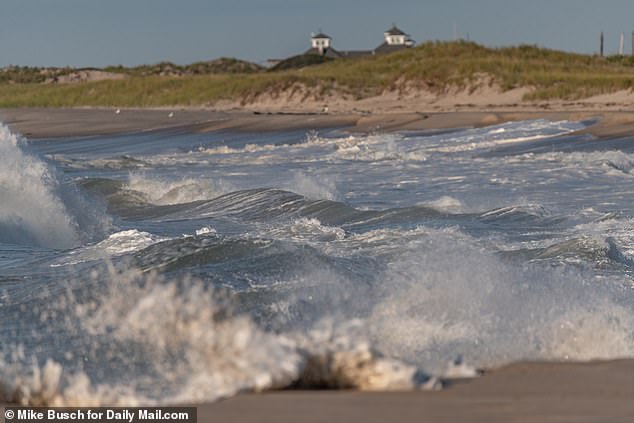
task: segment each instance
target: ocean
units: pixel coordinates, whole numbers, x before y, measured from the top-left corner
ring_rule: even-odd
[[[447,378],[476,376],[479,370],[521,360],[585,360],[634,357],[634,143],[632,138],[601,139],[579,131],[595,122],[533,120],[508,123],[483,128],[353,135],[342,129],[254,133],[161,131],[112,136],[28,140],[0,125],[0,400],[33,405],[142,405],[210,402],[242,392],[284,388],[439,389]]]

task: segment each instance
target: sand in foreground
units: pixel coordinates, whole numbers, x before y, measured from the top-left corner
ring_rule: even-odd
[[[404,392],[304,391],[285,391],[240,395],[217,403],[197,405],[198,422],[273,423],[328,422],[351,422],[376,423],[409,422],[538,423],[621,423],[634,423],[634,359],[605,362],[575,363],[518,363],[490,372],[475,380],[448,387],[442,391]],[[4,407],[0,406],[0,414],[4,415]]]
[[[436,392],[373,393],[330,391],[294,391],[239,396],[217,403],[198,407],[198,422],[365,422],[574,422],[634,422],[634,359],[621,361],[586,363],[519,363],[492,372],[474,381],[458,385]]]

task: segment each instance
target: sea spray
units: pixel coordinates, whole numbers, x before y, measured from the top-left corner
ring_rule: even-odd
[[[0,241],[9,243],[34,245],[52,248],[67,248],[76,246],[79,241],[78,224],[69,214],[59,195],[60,185],[53,170],[44,162],[24,150],[25,141],[12,133],[5,125],[0,125],[0,161],[3,165],[0,176]]]
[[[249,316],[234,312],[231,298],[205,287],[203,282],[187,276],[177,280],[168,279],[153,272],[146,273],[132,267],[107,265],[101,272],[94,271],[90,277],[93,281],[76,281],[96,287],[86,299],[75,298],[70,285],[64,300],[47,298],[67,315],[66,329],[92,342],[84,348],[84,361],[67,361],[66,368],[52,358],[28,359],[30,351],[19,348],[20,353],[0,363],[0,399],[23,405],[39,406],[168,404],[212,401],[241,392],[294,387],[376,390],[403,389],[437,389],[440,383],[415,367],[378,355],[364,339],[355,322],[320,322],[307,332],[275,333],[261,330]],[[107,374],[122,382],[108,382],[99,374]],[[134,371],[134,378],[127,381],[122,372]]]
[[[153,178],[149,175],[141,173],[130,173],[128,179],[125,189],[140,193],[143,199],[148,203],[158,205],[168,205],[179,204],[212,199],[217,197],[225,193],[224,188],[219,184],[215,184],[211,181],[202,179],[183,178],[176,180],[170,180]]]
[[[300,172],[298,171],[293,174],[291,178],[282,184],[282,187],[288,190],[308,198],[318,200],[322,199],[335,201],[341,199],[337,186],[337,183],[335,179],[326,175],[312,176],[304,172]]]
[[[403,253],[388,266],[383,276],[382,290],[368,320],[374,347],[385,354],[423,367],[439,375],[451,355],[463,355],[468,362],[480,367],[495,366],[505,362],[530,359],[568,360],[612,359],[634,355],[634,333],[631,329],[634,316],[631,300],[627,305],[617,302],[624,289],[612,281],[596,282],[588,270],[571,268],[546,270],[539,266],[508,263],[482,249],[475,240],[459,232],[427,230],[428,235],[411,242]]]

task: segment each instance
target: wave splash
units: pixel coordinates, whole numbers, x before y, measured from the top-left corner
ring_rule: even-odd
[[[99,369],[83,368],[81,363],[67,364],[67,369],[54,359],[14,362],[0,361],[0,401],[33,406],[73,406],[174,404],[212,401],[241,392],[294,387],[375,390],[398,389],[434,389],[440,386],[438,381],[412,366],[377,355],[361,337],[357,322],[340,323],[323,322],[306,332],[278,334],[260,329],[249,316],[235,313],[229,300],[205,287],[202,282],[186,276],[178,280],[169,280],[155,273],[146,273],[134,268],[116,269],[110,265],[104,279],[110,286],[95,298],[85,301],[79,301],[70,297],[60,303],[70,305],[74,315],[74,329],[90,338],[92,343],[85,351],[92,351],[86,361],[98,363]],[[123,371],[134,373],[132,379],[119,375],[113,380],[130,380],[114,383],[102,379],[104,374],[115,375]],[[108,357],[99,357],[104,345],[126,346],[102,353]],[[93,274],[99,280],[102,276]]]
[[[143,198],[147,203],[157,205],[169,205],[180,204],[212,199],[217,197],[225,193],[228,190],[220,184],[215,184],[210,181],[205,180],[184,178],[180,180],[173,181],[156,179],[140,173],[130,173],[128,183],[124,185],[124,189],[140,193]]]
[[[0,124],[0,160],[3,164],[0,173],[0,196],[2,200],[0,207],[0,241],[10,243],[32,245],[53,248],[69,248],[77,245],[80,239],[78,223],[69,213],[61,198],[60,192],[61,188],[54,171],[41,160],[24,151],[25,141],[10,132],[6,126]]]

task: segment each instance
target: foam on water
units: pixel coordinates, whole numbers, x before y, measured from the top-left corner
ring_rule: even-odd
[[[69,248],[77,245],[80,239],[78,224],[68,211],[60,196],[61,189],[54,170],[41,160],[24,151],[25,142],[10,132],[6,126],[0,124],[0,160],[3,164],[0,171],[0,227],[0,241],[10,243],[33,245],[55,248]]]
[[[346,235],[345,230],[339,227],[323,225],[317,218],[300,218],[292,221],[287,224],[279,225],[274,227],[266,226],[258,231],[258,236],[262,236],[267,238],[282,239],[287,239],[297,241],[304,241],[308,242],[312,241],[325,242],[339,240],[343,240]]]
[[[478,149],[488,149],[499,146],[559,136],[583,129],[587,126],[582,122],[566,121],[553,122],[546,120],[511,122],[493,126],[460,132],[455,135],[440,135],[430,137],[430,145],[427,151],[445,153],[457,153],[471,151]]]
[[[98,374],[112,374],[131,367],[135,373],[133,379],[119,385],[95,379],[94,372],[73,368],[66,370],[59,364],[49,359],[43,363],[19,364],[30,353],[21,349],[8,360],[0,361],[0,401],[31,405],[76,406],[200,403],[214,400],[241,392],[297,386],[308,387],[352,388],[365,390],[414,389],[436,389],[439,383],[414,367],[392,359],[384,359],[375,354],[357,331],[355,323],[322,322],[311,330],[283,335],[263,331],[246,315],[235,314],[227,300],[214,294],[199,281],[188,277],[178,281],[169,281],[154,273],[144,273],[132,268],[116,269],[109,267],[107,277],[93,273],[92,277],[110,285],[102,294],[86,302],[71,298],[60,302],[76,321],[77,328],[93,339],[94,345],[85,349],[86,361],[98,361]],[[115,349],[101,356],[102,345],[116,344],[133,346],[134,354]]]
[[[463,203],[459,200],[450,196],[443,196],[435,200],[428,202],[421,203],[418,205],[432,208],[441,212],[450,213],[461,213],[465,212],[465,207]]]
[[[509,262],[486,250],[480,242],[456,229],[436,230],[422,227],[407,232],[385,229],[340,239],[324,247],[331,257],[342,255],[388,257],[387,266],[377,266],[369,273],[375,277],[359,284],[349,279],[353,276],[337,270],[305,266],[304,277],[284,285],[298,289],[290,298],[291,304],[275,306],[281,327],[301,325],[330,315],[344,320],[347,313],[361,317],[365,335],[371,347],[387,357],[397,359],[438,375],[448,371],[446,363],[459,356],[475,367],[493,367],[517,360],[581,360],[622,358],[634,356],[634,297],[629,295],[631,284],[625,284],[617,277],[597,280],[590,268],[554,268]],[[606,247],[601,243],[588,246],[596,254]],[[590,263],[598,260],[591,256]]]
[[[631,175],[634,168],[634,155],[617,150],[610,151],[581,152],[563,153],[548,153],[540,155],[535,155],[528,157],[532,160],[558,161],[564,164],[582,168],[595,168],[604,169],[608,172],[612,172],[616,174],[627,175]]]
[[[322,199],[331,200],[335,201],[340,200],[340,195],[338,191],[336,179],[332,177],[323,175],[319,176],[312,176],[304,172],[297,171],[292,175],[294,176],[282,185],[283,188],[301,195],[308,198],[317,200]]]
[[[106,239],[95,244],[82,247],[69,252],[69,254],[63,258],[58,260],[51,264],[52,267],[68,266],[86,262],[119,256],[136,252],[156,243],[170,239],[158,236],[133,229],[121,231],[110,235]]]
[[[545,270],[535,267],[519,267],[501,262],[498,258],[480,249],[474,241],[464,242],[465,237],[443,232],[426,239],[419,239],[387,269],[384,286],[385,296],[374,308],[370,320],[375,346],[385,354],[405,360],[436,372],[440,371],[451,355],[460,354],[476,366],[495,366],[505,362],[528,359],[568,359],[572,360],[609,359],[630,356],[634,353],[634,333],[630,327],[634,314],[631,301],[625,306],[616,302],[622,289],[617,285],[597,282],[588,272],[567,270]]]
[[[226,188],[209,180],[191,179],[185,178],[178,180],[165,180],[148,177],[146,174],[131,173],[126,187],[129,190],[141,193],[148,203],[159,205],[169,205],[187,203],[215,198],[224,193]]]
[[[400,161],[423,162],[428,160],[429,156],[424,149],[410,149],[403,143],[404,137],[398,134],[375,134],[377,135],[353,136],[331,140],[336,149],[335,153],[331,155],[331,159],[351,161],[370,162],[393,161]]]

